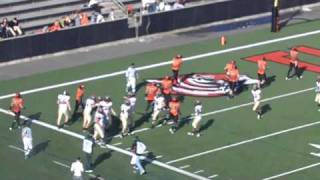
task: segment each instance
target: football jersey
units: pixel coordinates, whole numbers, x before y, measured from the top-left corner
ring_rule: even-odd
[[[58,105],[61,107],[67,107],[69,103],[70,97],[71,96],[61,94],[59,95],[58,96]]]
[[[131,108],[131,106],[126,104],[122,104],[121,107],[121,114],[124,115],[128,115]]]
[[[127,79],[128,78],[136,78],[136,71],[134,67],[130,66],[127,70],[125,75]]]
[[[130,111],[133,112],[135,111],[135,107],[136,103],[137,100],[135,96],[133,96],[128,99],[130,103],[130,107],[131,107]]]
[[[194,108],[194,112],[195,116],[201,117],[202,111],[202,105],[200,104],[196,105]]]
[[[255,90],[252,90],[251,92],[253,96],[254,100],[255,101],[259,101],[261,98],[261,90],[259,89]]]
[[[318,93],[320,93],[320,81],[316,81],[316,87],[315,91]]]
[[[100,101],[99,104],[99,106],[101,106],[103,110],[106,115],[109,115],[110,112],[113,104],[112,101]]]
[[[23,138],[30,138],[31,140],[32,136],[32,131],[30,127],[23,127],[22,130],[22,135],[21,133],[22,137]]]
[[[102,127],[106,126],[105,125],[104,123],[106,123],[104,121],[105,115],[99,112],[96,112],[95,115],[95,123],[96,123]]]
[[[162,96],[156,96],[154,100],[154,109],[156,110],[160,110],[165,107],[165,98]]]
[[[95,105],[95,101],[93,99],[89,98],[86,100],[85,108],[85,112],[86,111],[92,112],[91,111]]]

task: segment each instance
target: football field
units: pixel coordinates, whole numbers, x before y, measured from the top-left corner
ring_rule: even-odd
[[[309,153],[319,153],[320,150],[309,144],[320,144],[320,119],[317,105],[314,101],[315,93],[314,88],[317,75],[320,71],[320,39],[319,20],[305,23],[287,26],[279,33],[270,33],[268,28],[234,34],[227,37],[229,43],[221,48],[219,40],[214,38],[177,47],[158,50],[116,59],[110,59],[92,64],[38,74],[13,80],[0,82],[0,157],[2,161],[0,168],[1,179],[71,179],[70,165],[78,156],[83,157],[81,140],[85,134],[81,131],[82,117],[80,113],[72,119],[72,125],[63,129],[56,129],[57,95],[66,89],[71,93],[73,107],[76,88],[82,83],[86,86],[85,96],[110,96],[113,101],[113,106],[118,115],[125,91],[125,80],[124,73],[130,63],[135,62],[139,74],[136,112],[134,116],[134,133],[147,145],[150,155],[145,164],[147,174],[142,176],[133,173],[130,164],[129,148],[135,136],[129,136],[122,139],[118,136],[119,119],[115,117],[112,129],[106,132],[110,140],[107,147],[103,148],[96,146],[94,150],[94,172],[84,175],[89,180],[99,175],[105,179],[118,180],[136,179],[159,180],[211,179],[222,180],[260,180],[281,179],[286,180],[319,179],[320,158]],[[271,83],[262,89],[262,103],[263,117],[259,121],[252,110],[253,102],[250,85],[232,99],[224,97],[200,97],[183,96],[180,127],[174,135],[169,133],[169,125],[150,129],[151,119],[149,115],[144,114],[146,103],[144,99],[145,80],[164,77],[171,74],[171,58],[179,53],[185,56],[181,74],[196,73],[223,73],[223,68],[231,59],[236,60],[241,73],[256,79],[257,65],[247,60],[260,54],[269,57],[267,73]],[[22,92],[26,108],[22,113],[22,119],[32,119],[34,151],[30,159],[24,160],[19,129],[11,132],[7,130],[13,118],[8,110],[11,98],[17,91]],[[299,53],[299,59],[312,65],[313,69],[304,68],[302,79],[285,80],[288,65],[274,62],[272,58],[277,59],[275,52],[285,53],[295,46],[309,48],[308,53],[304,52]],[[190,115],[193,111],[194,102],[197,98],[202,102],[204,110],[201,126],[202,137],[188,136],[187,132],[191,131]]]

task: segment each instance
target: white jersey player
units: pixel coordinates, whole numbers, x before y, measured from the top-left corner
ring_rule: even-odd
[[[130,105],[130,108],[128,122],[129,131],[130,131],[133,125],[133,121],[135,110],[137,98],[136,97],[133,93],[128,93],[128,96],[125,98],[129,101]]]
[[[94,107],[95,109],[96,104],[95,97],[93,96],[91,97],[86,100],[85,107],[83,113],[83,129],[88,129],[91,123],[92,119],[92,115],[91,114]]]
[[[316,86],[315,90],[316,94],[315,101],[317,104],[319,108],[320,106],[320,76],[318,76],[316,82]],[[320,109],[317,110],[320,111]]]
[[[132,156],[130,164],[133,166],[134,170],[138,170],[140,175],[142,175],[146,173],[144,168],[143,167],[141,163],[141,155],[145,154],[147,152],[146,150],[147,148],[145,144],[139,140],[135,140],[131,148],[132,154]]]
[[[106,96],[103,100],[99,102],[99,106],[102,108],[105,115],[107,119],[107,120],[110,124],[111,126],[112,120],[111,115],[117,116],[116,115],[116,114],[113,108],[112,109],[113,103],[110,97]]]
[[[21,133],[23,145],[24,145],[24,151],[25,159],[28,159],[30,156],[30,154],[32,150],[33,147],[32,138],[33,140],[32,135],[32,131],[30,127],[29,128],[29,123],[31,122],[25,121],[24,123],[24,127],[22,129],[22,133]]]
[[[128,135],[129,131],[129,116],[131,108],[130,102],[127,100],[125,100],[125,101],[121,106],[120,118],[122,125],[121,137]]]
[[[261,115],[262,113],[260,107],[260,103],[262,91],[261,90],[258,86],[259,85],[254,85],[252,90],[251,91],[251,92],[253,96],[254,101],[254,105],[252,109],[254,111],[257,113],[257,118],[260,119],[261,119]]]
[[[195,101],[194,112],[192,126],[192,132],[188,132],[188,135],[193,135],[191,136],[196,135],[198,137],[200,137],[200,123],[202,118],[202,114],[203,108],[202,103],[198,100]]]
[[[65,121],[64,124],[67,124],[69,119],[69,112],[67,111],[71,111],[70,101],[70,97],[67,92],[68,91],[64,91],[63,94],[60,94],[59,93],[57,102],[58,106],[58,112],[57,125],[60,129],[61,125],[60,122],[63,115],[65,117]]]
[[[134,95],[136,91],[136,85],[137,73],[135,68],[134,67],[134,63],[132,63],[128,68],[125,74],[126,80],[127,81],[126,88],[126,92],[132,92]]]
[[[158,93],[154,99],[153,109],[152,118],[152,126],[151,126],[152,128],[156,125],[158,117],[161,112],[165,110],[165,105],[166,105],[164,96],[160,93]]]
[[[95,122],[94,127],[94,133],[93,137],[95,141],[99,144],[103,144],[103,142],[105,135],[105,119],[105,115],[102,108],[100,107],[99,106],[95,114],[94,118]]]

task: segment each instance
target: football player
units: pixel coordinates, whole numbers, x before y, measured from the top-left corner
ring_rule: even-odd
[[[262,115],[262,111],[260,107],[260,103],[261,97],[262,92],[259,86],[258,85],[254,85],[252,91],[251,89],[252,96],[253,94],[254,104],[252,110],[257,113],[257,118],[260,119],[261,119]]]
[[[128,122],[129,124],[128,120],[131,107],[130,104],[131,103],[127,100],[125,100],[123,104],[121,106],[120,118],[122,126],[121,134],[120,137],[123,138],[123,137],[128,135],[129,131]]]
[[[81,109],[84,110],[85,106],[84,108],[83,98],[85,90],[85,86],[82,84],[80,85],[79,86],[76,91],[75,107],[74,109],[73,116],[75,116],[75,115],[78,111],[79,107],[83,108]]]
[[[144,175],[146,172],[141,163],[141,156],[146,153],[146,145],[137,138],[136,138],[133,143],[131,147],[132,156],[130,164],[133,166],[134,170],[135,173],[136,171],[137,170],[138,170],[140,175]]]
[[[116,116],[116,112],[114,110],[112,106],[113,106],[113,104],[112,99],[108,96],[104,97],[106,98],[101,99],[100,103],[99,101],[99,106],[102,108],[104,113],[106,117],[106,120],[108,121],[108,125],[109,127],[112,123],[112,115],[115,116]]]
[[[32,142],[33,140],[32,135],[32,131],[30,127],[31,122],[29,121],[24,121],[22,131],[21,133],[23,145],[24,145],[24,151],[25,159],[28,159],[30,156],[31,152],[33,148],[33,144]]]
[[[179,71],[181,67],[183,62],[182,59],[182,55],[179,54],[175,56],[172,61],[172,66],[173,78],[174,83],[176,83],[180,80],[178,78],[179,74]]]
[[[194,136],[195,135],[198,137],[200,137],[200,122],[202,118],[202,103],[198,100],[195,101],[194,112],[192,126],[192,132],[188,132],[188,135]]]
[[[12,98],[10,106],[11,111],[14,113],[15,117],[11,125],[11,127],[9,127],[9,130],[12,131],[15,127],[17,123],[17,127],[20,128],[20,119],[21,111],[24,107],[24,101],[20,93],[18,93],[20,92],[16,93],[16,95]]]
[[[181,114],[180,109],[180,103],[176,97],[173,97],[171,101],[169,103],[169,119],[173,120],[173,124],[169,130],[170,133],[173,134],[175,133],[178,128],[179,124],[179,115]]]
[[[154,101],[155,97],[157,93],[157,91],[158,93],[160,89],[159,88],[155,83],[149,83],[146,85],[145,94],[145,99],[147,102],[147,106],[145,110],[146,113],[152,105]]]
[[[62,128],[63,127],[63,123],[61,126],[60,122],[63,115],[65,118],[64,125],[68,125],[67,124],[69,121],[69,112],[67,111],[71,111],[70,101],[70,97],[67,91],[65,90],[64,89],[63,93],[58,95],[58,101],[57,99],[58,109],[58,113],[57,124],[58,128]]]
[[[92,111],[96,106],[96,98],[93,96],[92,96],[86,100],[85,109],[84,107],[83,116],[83,127],[82,125],[83,130],[87,130],[90,126],[92,119],[92,114],[91,116]]]
[[[297,75],[297,80],[301,79],[303,75],[299,74],[299,69],[298,54],[299,54],[296,48],[292,48],[290,51],[290,61],[289,68],[287,73],[286,80],[290,80],[293,76]],[[294,72],[292,75],[291,72],[293,68]]]
[[[102,145],[104,144],[105,130],[105,115],[103,111],[102,107],[98,107],[94,118],[95,122],[94,127],[94,133],[93,137],[96,143],[100,145]]]
[[[128,68],[125,74],[126,80],[127,81],[126,88],[126,92],[129,93],[127,92],[132,92],[134,95],[136,91],[136,80],[138,77],[136,70],[134,66],[134,63],[132,63]]]
[[[165,99],[163,95],[162,95],[160,91],[156,96],[154,100],[154,103],[152,117],[152,123],[151,128],[154,128],[157,124],[158,117],[161,112],[165,111]]]
[[[258,78],[260,82],[261,85],[264,85],[266,83],[267,79],[266,75],[267,63],[265,58],[264,57],[262,58],[257,61],[258,68],[257,75],[258,73]]]

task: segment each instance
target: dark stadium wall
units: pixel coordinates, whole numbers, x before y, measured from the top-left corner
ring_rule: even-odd
[[[21,37],[0,41],[0,62],[4,62],[12,60],[47,54],[103,43],[108,42],[135,37],[134,28],[128,28],[127,19],[123,19],[121,20],[83,27],[68,29],[56,32]],[[207,23],[235,18],[266,12],[270,12],[273,0],[234,0],[224,2],[214,3],[193,7],[185,8],[173,11],[151,14],[143,17],[142,24],[139,30],[140,36],[150,34],[169,31],[177,29],[200,25]],[[301,5],[319,2],[319,0],[281,0],[280,8],[283,9]]]

